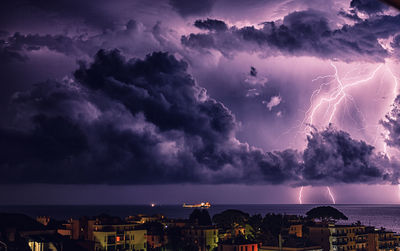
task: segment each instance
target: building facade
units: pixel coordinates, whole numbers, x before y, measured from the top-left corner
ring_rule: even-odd
[[[208,251],[213,250],[218,247],[218,230],[216,227],[210,226],[190,226],[192,227],[184,228],[182,231],[183,237],[187,240],[195,244],[199,249],[199,251]]]
[[[111,251],[124,250],[147,251],[147,243],[146,230],[136,230],[133,225],[95,225],[93,233],[93,239],[96,243],[95,251]]]
[[[295,235],[295,236],[300,238],[303,237],[303,225],[301,224],[297,224],[295,225],[291,225],[289,228],[289,235]]]
[[[258,244],[252,243],[254,244],[220,244],[218,247],[218,251],[258,251]]]
[[[368,234],[365,226],[357,225],[329,225],[327,226],[317,226],[309,227],[310,240],[322,247],[324,251],[348,251],[352,250],[359,251],[367,251]]]
[[[287,247],[269,246],[261,246],[259,249],[259,251],[323,251],[323,249],[322,248],[318,246],[304,247]]]
[[[369,233],[368,234],[368,251],[395,251],[399,250],[399,242],[398,238],[395,238],[394,233],[394,232],[387,231],[380,229],[382,230],[375,230]]]

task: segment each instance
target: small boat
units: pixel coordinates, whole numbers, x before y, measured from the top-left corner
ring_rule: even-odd
[[[187,204],[185,203],[184,202],[183,207],[188,208],[210,208],[211,206],[212,205],[208,202],[202,202],[199,204]]]

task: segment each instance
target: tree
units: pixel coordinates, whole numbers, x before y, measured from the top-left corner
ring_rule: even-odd
[[[198,246],[189,239],[187,239],[183,238],[182,233],[182,228],[176,227],[172,227],[167,229],[168,242],[167,242],[166,246],[167,250],[182,251],[199,251],[199,250]]]
[[[249,218],[249,214],[243,212],[239,210],[238,210],[228,209],[230,210],[226,210],[221,213],[217,214],[214,215],[212,219],[214,223],[216,223],[219,228],[228,229],[232,228],[238,225],[242,226],[246,226],[245,225]]]
[[[211,217],[210,216],[207,210],[203,209],[204,210],[195,209],[191,214],[189,218],[189,221],[192,223],[199,224],[197,225],[203,226],[207,226],[212,225]]]
[[[321,206],[312,209],[306,213],[307,217],[311,218],[312,219],[318,219],[325,223],[330,222],[335,222],[338,220],[348,220],[348,217],[338,210],[337,209],[330,206]]]

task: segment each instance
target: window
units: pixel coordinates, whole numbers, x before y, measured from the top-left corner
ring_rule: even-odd
[[[110,244],[114,244],[115,242],[115,236],[107,236],[107,243]]]

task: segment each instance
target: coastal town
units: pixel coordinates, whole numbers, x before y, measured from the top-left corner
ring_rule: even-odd
[[[360,222],[347,223],[347,218],[341,211],[329,206],[322,206],[311,209],[305,216],[268,213],[251,215],[235,209],[229,209],[211,216],[206,208],[195,208],[187,219],[176,219],[168,218],[160,214],[154,215],[134,215],[123,218],[104,214],[90,217],[82,217],[65,221],[59,221],[46,216],[39,216],[35,219],[22,214],[0,213],[0,251],[26,250],[39,251],[84,251],[115,251],[119,250],[148,251],[318,251],[394,251],[399,250],[400,234],[378,227],[364,225]]]

